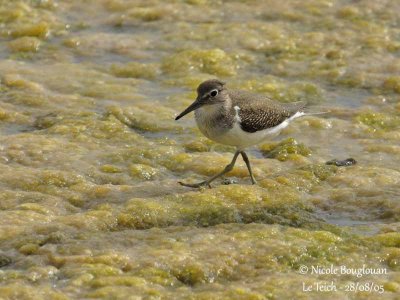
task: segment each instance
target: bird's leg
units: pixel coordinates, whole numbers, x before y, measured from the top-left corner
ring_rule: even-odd
[[[236,151],[231,162],[225,167],[223,171],[219,173],[207,180],[196,184],[189,184],[181,182],[178,183],[182,185],[183,186],[195,188],[198,188],[202,186],[207,186],[211,188],[210,183],[216,179],[231,171],[232,170],[234,166],[238,156],[240,153],[240,151]]]
[[[240,152],[244,161],[245,162],[249,172],[251,178],[252,184],[256,184],[257,183],[252,173],[252,170],[251,165],[249,159],[247,155],[244,151],[242,151]]]

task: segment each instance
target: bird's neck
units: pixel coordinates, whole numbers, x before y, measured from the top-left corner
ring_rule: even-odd
[[[232,127],[233,120],[231,111],[232,109],[231,99],[223,103],[210,105],[205,105],[197,109],[195,112],[196,123],[203,134],[212,139],[213,135]]]
[[[196,110],[195,115],[196,115],[196,119],[200,117],[202,119],[207,122],[209,122],[214,119],[219,119],[224,116],[228,115],[232,109],[232,102],[231,100],[228,96],[227,98],[223,103],[219,103],[210,105],[206,105],[202,106]]]

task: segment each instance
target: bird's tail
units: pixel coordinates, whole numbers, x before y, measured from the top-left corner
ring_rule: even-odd
[[[298,102],[292,103],[296,106],[298,106],[299,111],[303,112],[305,117],[306,116],[319,115],[327,114],[331,112],[331,110],[330,108],[319,105],[316,105],[308,106],[306,102],[302,101],[300,102]]]
[[[321,115],[330,113],[330,109],[328,107],[318,106],[314,106],[316,105],[309,106],[307,102],[305,101],[300,101],[296,102],[293,102],[289,104],[289,108],[292,112],[294,114],[299,112],[303,116]]]
[[[308,116],[319,115],[328,114],[329,112],[330,111],[325,111],[313,112],[303,111],[304,115],[304,116]]]

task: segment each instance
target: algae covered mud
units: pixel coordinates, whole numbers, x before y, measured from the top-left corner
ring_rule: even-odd
[[[1,41],[0,150],[0,299],[384,299],[395,299],[400,293],[400,37],[399,0],[230,1],[184,0],[176,1],[71,0],[67,1],[4,1],[0,2]],[[198,181],[221,170],[231,159],[234,149],[211,143],[200,134],[191,117],[175,123],[174,116],[194,100],[194,88],[202,81],[214,77],[222,78],[232,87],[258,92],[283,102],[305,100],[332,111],[329,115],[303,117],[284,130],[281,141],[269,141],[249,152],[258,186],[251,186],[245,165],[241,160],[229,175],[239,184],[223,185],[218,182],[213,189],[193,190],[178,186],[177,180]],[[350,168],[325,165],[326,160],[354,158],[359,162]]]

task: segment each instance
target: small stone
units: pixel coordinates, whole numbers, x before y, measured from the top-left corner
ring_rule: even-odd
[[[236,179],[232,178],[226,178],[220,183],[224,185],[237,184],[238,182]]]
[[[355,159],[351,158],[347,158],[349,159],[341,160],[334,159],[326,162],[327,165],[334,165],[339,167],[346,166],[351,166],[356,164],[357,163]]]

